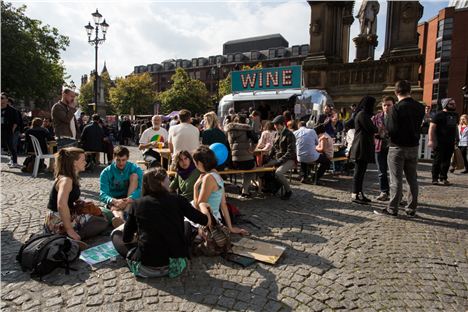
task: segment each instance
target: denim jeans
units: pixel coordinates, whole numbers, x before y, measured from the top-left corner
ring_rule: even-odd
[[[451,160],[454,150],[454,145],[448,146],[436,146],[433,151],[434,156],[432,168],[432,180],[434,181],[443,180],[447,180],[448,176],[448,172],[450,165]]]
[[[387,209],[391,212],[398,212],[399,204],[401,202],[403,187],[403,173],[405,174],[409,187],[409,192],[407,200],[408,202],[407,208],[413,211],[416,210],[418,202],[418,187],[417,174],[418,152],[418,146],[412,147],[391,146],[389,149],[388,158],[388,165],[390,173],[390,201]]]
[[[377,166],[379,179],[380,191],[383,193],[389,193],[388,169],[388,165],[387,161],[388,155],[388,149],[384,149],[379,152],[375,152],[375,158]]]

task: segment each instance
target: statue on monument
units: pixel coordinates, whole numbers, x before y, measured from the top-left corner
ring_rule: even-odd
[[[376,35],[377,29],[377,15],[379,11],[380,6],[378,1],[371,1],[363,0],[357,16],[356,16],[359,20],[361,28],[360,35],[365,36],[372,35]]]

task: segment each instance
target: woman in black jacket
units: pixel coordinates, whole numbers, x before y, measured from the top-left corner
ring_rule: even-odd
[[[201,212],[193,207],[188,200],[181,196],[169,193],[169,181],[166,171],[161,167],[149,169],[143,176],[142,197],[134,202],[129,210],[127,222],[123,226],[123,235],[119,227],[112,234],[112,240],[117,250],[126,258],[130,269],[135,276],[142,277],[158,277],[163,276],[176,277],[180,275],[187,266],[188,248],[189,241],[186,229],[188,227],[184,222],[184,216],[196,223],[203,225],[210,225],[209,207],[201,202],[200,207]]]
[[[353,178],[352,201],[361,204],[367,204],[371,200],[364,196],[362,189],[363,182],[368,163],[373,161],[374,153],[374,134],[378,131],[371,119],[376,101],[375,97],[366,96],[361,100],[359,105],[362,109],[355,117],[355,134],[350,152],[350,158],[354,160],[356,164]]]

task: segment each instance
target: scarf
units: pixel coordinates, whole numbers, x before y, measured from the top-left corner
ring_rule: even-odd
[[[194,163],[192,162],[188,168],[186,169],[182,169],[178,167],[177,170],[177,174],[184,180],[186,180],[191,174],[195,168],[196,168]]]

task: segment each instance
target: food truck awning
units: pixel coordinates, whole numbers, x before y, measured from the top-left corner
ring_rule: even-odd
[[[278,92],[274,91],[268,92],[269,91],[257,92],[256,93],[250,92],[233,94],[232,101],[248,101],[271,100],[280,100],[289,99],[294,96],[301,94],[301,90],[290,90],[286,91],[282,91]]]

